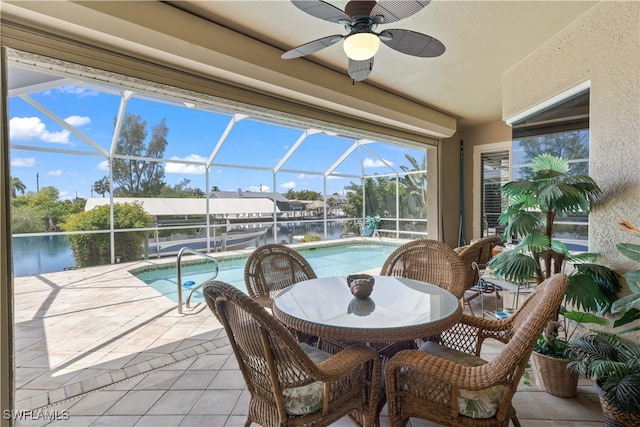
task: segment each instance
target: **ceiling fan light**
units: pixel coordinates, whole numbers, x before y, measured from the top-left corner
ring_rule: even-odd
[[[377,53],[380,45],[380,40],[376,34],[365,32],[350,35],[344,40],[343,45],[344,50],[347,56],[352,59],[358,61],[370,59],[372,57]]]

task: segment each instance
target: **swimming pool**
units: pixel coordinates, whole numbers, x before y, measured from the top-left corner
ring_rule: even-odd
[[[323,277],[345,275],[381,267],[391,252],[397,248],[398,244],[376,243],[349,243],[297,249],[296,250],[306,258],[316,273],[318,277]],[[177,281],[175,264],[169,264],[165,267],[144,267],[129,271],[134,276],[173,301],[177,302]],[[246,288],[244,281],[244,269],[248,255],[243,256],[223,257],[218,258],[219,266],[219,272],[217,279],[228,283],[245,292]],[[200,261],[191,265],[184,263],[182,269],[182,284],[189,282],[199,284],[211,278],[213,267],[211,263]],[[196,291],[192,298],[192,302],[203,302],[201,291]],[[183,301],[189,291],[189,286],[183,286]]]

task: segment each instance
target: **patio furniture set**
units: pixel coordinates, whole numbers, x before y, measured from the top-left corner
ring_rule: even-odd
[[[566,275],[556,274],[540,284],[509,318],[497,320],[464,314],[465,292],[478,283],[478,272],[470,264],[485,264],[497,241],[489,237],[457,253],[444,243],[425,239],[408,242],[396,249],[385,262],[369,296],[353,297],[345,277],[317,278],[313,270],[299,252],[282,245],[267,245],[257,248],[247,261],[244,274],[249,296],[222,281],[210,281],[202,289],[208,306],[223,324],[251,396],[245,427],[255,423],[265,426],[326,426],[346,416],[357,425],[378,426],[380,411],[386,402],[391,426],[404,426],[412,416],[444,424],[481,425],[520,425],[511,402],[536,340],[562,300],[568,283]],[[483,341],[492,338],[505,344],[498,356],[489,362],[480,358]]]

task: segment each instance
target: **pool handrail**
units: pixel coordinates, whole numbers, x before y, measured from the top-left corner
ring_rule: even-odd
[[[176,262],[177,278],[177,306],[179,315],[183,315],[182,306],[182,277],[181,263],[182,255],[186,252],[206,258],[213,261],[215,265],[215,272],[212,277],[191,288],[187,296],[185,307],[190,308],[190,301],[192,294],[210,280],[214,279],[217,277],[219,270],[219,264],[216,258],[204,253],[188,247],[182,247],[178,253]]]

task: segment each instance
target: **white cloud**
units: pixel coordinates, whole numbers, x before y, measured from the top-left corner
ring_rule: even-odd
[[[91,121],[89,117],[85,116],[72,115],[63,120],[71,126],[79,127],[90,123]]]
[[[376,168],[385,167],[387,166],[384,162],[378,159],[366,158],[365,157],[363,164],[364,167]],[[385,159],[385,161],[389,166],[393,166],[393,162],[390,161]]]
[[[31,167],[35,166],[36,163],[34,158],[15,158],[11,160],[11,166],[14,167]]]
[[[51,176],[61,176],[62,174],[62,170],[58,169],[59,170],[52,170],[48,171],[48,175]]]
[[[59,195],[59,199],[64,200],[72,200],[75,198],[75,194],[73,194],[67,191],[60,191]]]
[[[284,183],[280,185],[281,188],[288,189],[292,189],[296,187],[296,183],[294,181],[290,181],[285,183]]]
[[[204,165],[187,164],[175,163],[167,163],[165,166],[165,172],[168,173],[191,174],[204,174],[206,170]],[[183,160],[199,162],[206,162],[207,158],[195,154],[191,154],[184,158],[180,158],[176,156],[171,157],[172,160]]]
[[[265,185],[260,185],[262,186],[249,186],[246,191],[255,192],[269,192],[271,191],[269,186]]]
[[[66,129],[58,132],[51,132],[46,129],[46,125],[37,117],[15,117],[10,120],[10,138],[13,140],[38,140],[46,142],[67,144],[69,141],[69,133]]]
[[[79,97],[92,96],[97,96],[99,93],[96,91],[76,86],[69,85],[63,86],[55,89],[55,93],[71,94],[78,95]],[[47,91],[43,94],[49,95],[53,92],[51,91]]]
[[[109,164],[108,160],[104,160],[100,162],[97,167],[98,170],[107,171],[109,170]]]
[[[303,179],[310,180],[321,179],[322,177],[322,175],[318,174],[307,174],[301,173],[296,176],[296,178],[299,180],[305,180]]]

